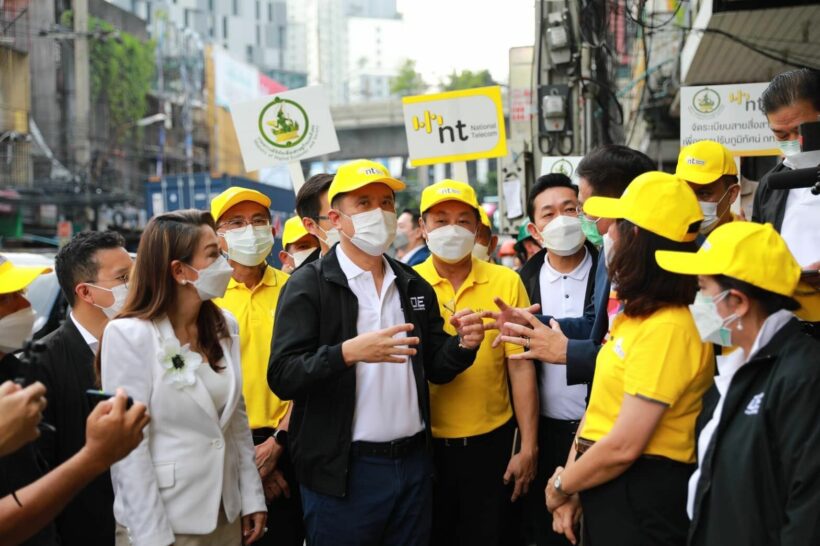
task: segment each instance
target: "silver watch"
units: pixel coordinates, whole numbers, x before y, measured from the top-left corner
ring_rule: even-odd
[[[555,491],[561,494],[561,495],[568,496],[568,495],[562,488],[562,479],[561,481],[562,476],[560,473],[555,479],[553,483],[553,487]]]

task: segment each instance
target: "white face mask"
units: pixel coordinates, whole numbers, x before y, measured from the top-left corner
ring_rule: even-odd
[[[489,249],[488,245],[484,245],[476,242],[474,246],[472,251],[472,255],[476,258],[482,261],[490,261]]]
[[[515,258],[512,256],[505,256],[501,258],[501,264],[511,269],[515,269]]]
[[[324,230],[317,222],[316,226],[325,236],[324,238],[316,236],[329,248],[332,247],[340,241],[340,233],[338,229],[334,228],[328,230]]]
[[[380,256],[386,252],[395,238],[397,222],[396,212],[386,211],[378,207],[369,211],[348,216],[352,220],[354,228],[354,235],[349,238],[352,243],[365,253],[374,256]]]
[[[5,353],[10,353],[21,349],[27,340],[31,338],[35,321],[37,316],[35,311],[30,305],[0,319],[0,352]]]
[[[123,307],[129,290],[126,284],[117,285],[111,289],[88,283],[87,285],[98,289],[107,291],[111,293],[114,299],[113,303],[107,307],[102,306],[95,303],[93,305],[101,309],[108,319],[113,319],[118,314]]]
[[[291,253],[287,253],[294,261],[294,269],[300,267],[305,261],[316,249],[314,248],[310,248],[304,250]]]
[[[820,150],[801,152],[787,157],[784,161],[784,165],[792,169],[815,168],[820,164]]]
[[[788,140],[786,141],[776,141],[777,145],[782,155],[788,158],[797,154],[801,153],[800,140]]]
[[[547,224],[540,233],[543,240],[543,245],[551,252],[559,256],[570,256],[576,253],[583,245],[586,238],[582,228],[581,220],[573,216],[559,215]]]
[[[718,216],[717,212],[720,204],[726,197],[732,189],[730,187],[717,202],[698,201],[704,217],[699,230],[702,234],[706,234],[710,232],[720,220],[722,216]],[[727,209],[723,214],[727,213],[729,209]]]
[[[258,227],[248,225],[244,228],[227,231],[220,235],[224,237],[228,247],[228,257],[232,260],[240,264],[251,267],[261,264],[270,252],[274,244],[273,237],[270,226]]]
[[[614,256],[614,241],[607,233],[602,236],[603,246],[604,261],[606,269],[609,271],[612,260]]]
[[[467,256],[470,255],[474,247],[476,234],[460,226],[452,225],[447,225],[433,230],[427,233],[427,240],[431,253],[441,260],[447,263],[457,263]]]
[[[693,303],[688,306],[702,340],[726,347],[732,347],[731,330],[728,326],[739,318],[735,313],[724,319],[717,311],[717,304],[728,295],[729,291],[727,290],[711,298],[698,292]]]
[[[202,270],[198,270],[187,264],[184,264],[198,273],[198,279],[191,281],[183,280],[183,284],[192,284],[195,288],[201,300],[205,301],[217,298],[223,297],[233,274],[233,269],[224,257],[220,255],[214,262]]]

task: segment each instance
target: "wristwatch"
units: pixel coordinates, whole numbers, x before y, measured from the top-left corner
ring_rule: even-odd
[[[561,481],[562,476],[560,473],[555,479],[553,483],[553,487],[556,492],[564,496],[569,496],[569,494],[562,489],[562,479]]]
[[[282,447],[287,447],[288,435],[287,430],[278,429],[273,433],[272,437],[276,443]]]

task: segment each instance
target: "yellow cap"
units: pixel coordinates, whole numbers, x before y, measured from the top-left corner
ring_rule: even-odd
[[[211,200],[211,214],[216,222],[228,210],[235,205],[244,201],[249,201],[257,203],[269,210],[271,203],[271,199],[259,191],[235,186],[227,189]]]
[[[738,221],[728,223],[714,230],[696,253],[671,251],[656,251],[656,262],[664,269],[675,273],[697,275],[724,275],[750,284],[762,289],[778,294],[791,297],[794,293],[799,281],[801,270],[782,237],[776,232],[770,224],[760,224],[752,222]]]
[[[689,234],[690,225],[703,220],[703,215],[694,193],[687,184],[675,176],[657,171],[652,171],[640,175],[633,180],[620,198],[591,197],[585,201],[583,208],[585,213],[595,217],[625,219],[653,233],[677,242],[686,242],[693,241],[697,235],[697,230]]]
[[[309,233],[303,225],[302,220],[299,216],[294,216],[287,220],[284,225],[282,237],[282,243],[283,247],[287,247],[287,245],[294,243]]]
[[[492,226],[489,218],[487,213],[486,212],[483,207],[479,206],[479,212],[481,223],[485,226],[491,230],[492,230]]]
[[[43,266],[16,266],[4,256],[0,255],[0,294],[7,294],[17,292],[25,288],[35,280],[39,275],[51,272],[51,268]]]
[[[423,214],[432,207],[442,202],[449,201],[458,201],[466,204],[472,207],[478,211],[480,209],[474,189],[466,183],[448,179],[446,179],[427,187],[423,190],[421,198],[420,211]]]
[[[372,183],[384,183],[394,191],[400,191],[405,188],[405,184],[399,180],[392,177],[386,167],[379,163],[368,160],[361,159],[348,162],[339,167],[328,190],[328,202],[332,203],[334,198],[339,194],[350,192]]]
[[[724,175],[738,175],[736,164],[730,151],[720,143],[709,140],[703,140],[692,144],[681,149],[676,168],[676,176],[685,181],[700,184],[709,184],[714,182]]]

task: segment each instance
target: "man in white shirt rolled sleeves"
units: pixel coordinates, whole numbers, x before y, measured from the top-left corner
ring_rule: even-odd
[[[470,366],[485,335],[480,315],[463,309],[450,320],[458,335],[446,335],[434,290],[410,268],[384,255],[396,234],[395,192],[406,187],[380,164],[359,159],[340,166],[328,191],[330,223],[341,233],[340,242],[322,258],[295,271],[280,296],[268,375],[269,386],[278,396],[294,401],[288,441],[302,494],[308,544],[315,545],[426,545],[429,540],[431,521],[432,465],[428,382],[446,383]]]

